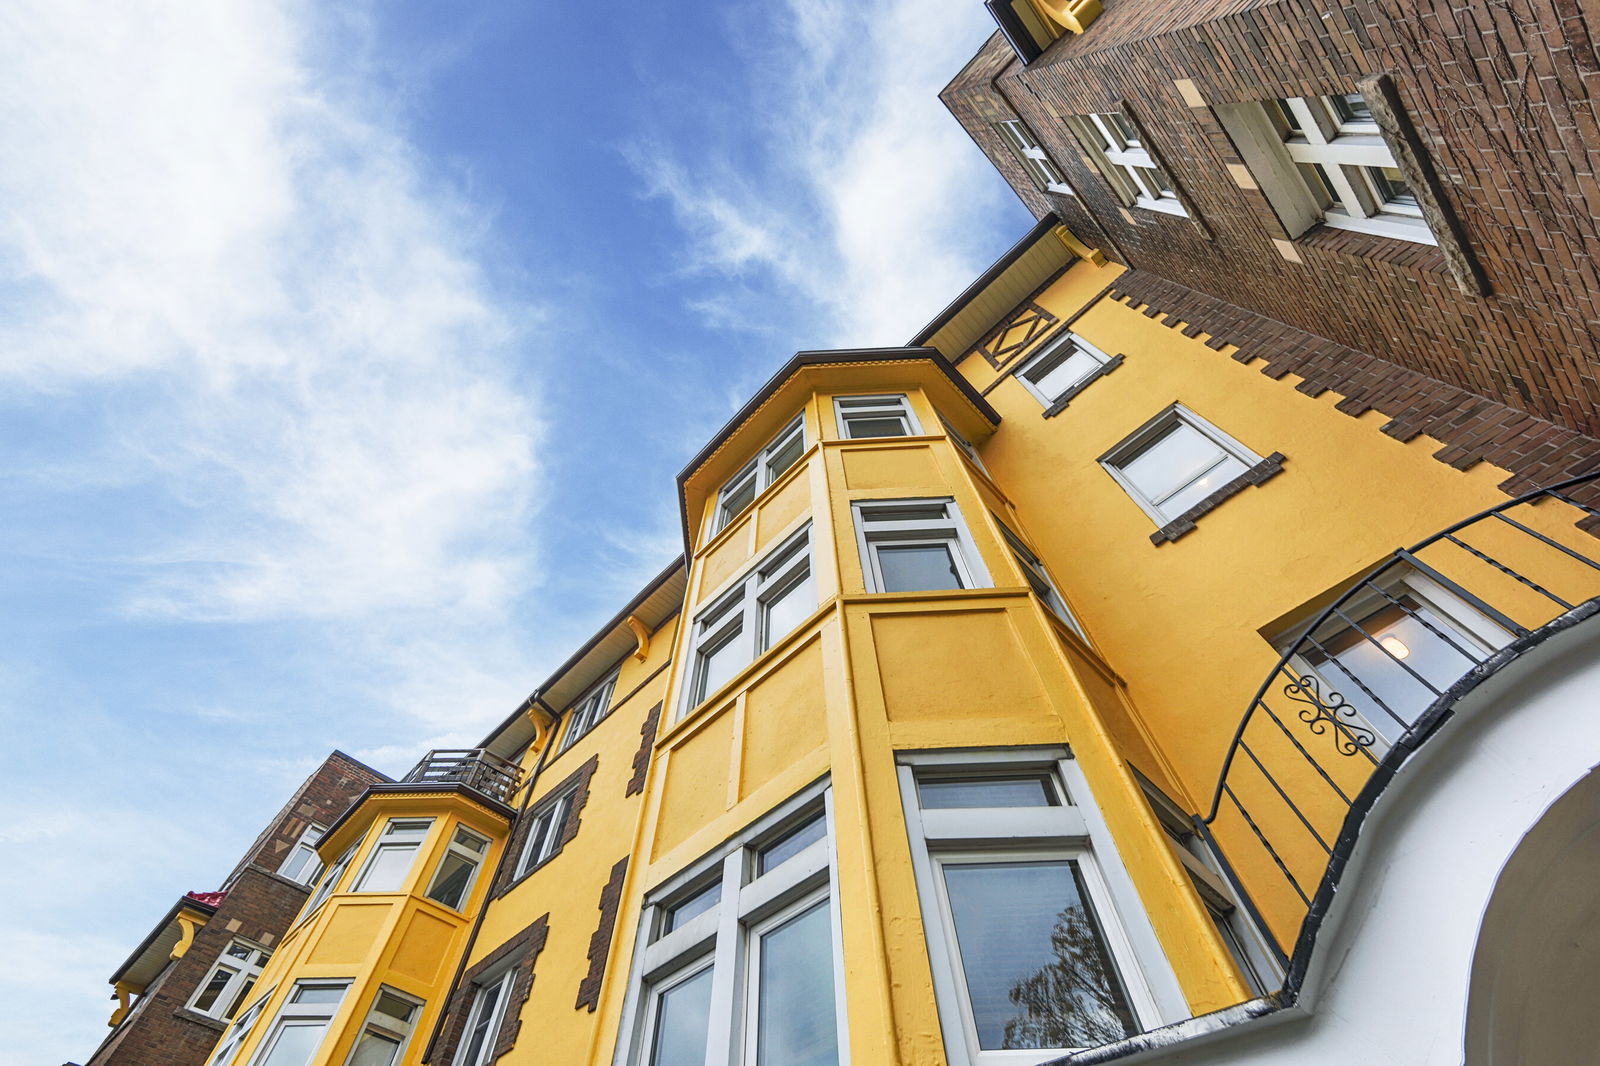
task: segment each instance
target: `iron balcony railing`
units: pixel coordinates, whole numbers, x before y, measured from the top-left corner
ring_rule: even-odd
[[[517,764],[495,755],[485,749],[439,749],[428,752],[401,780],[408,783],[451,784],[464,785],[496,801],[509,804],[520,782],[521,770]]]
[[[1250,702],[1228,747],[1207,813],[1194,821],[1293,980],[1303,971],[1317,916],[1324,912],[1369,804],[1400,764],[1446,720],[1459,696],[1497,670],[1564,616],[1591,610],[1600,592],[1600,541],[1572,523],[1600,519],[1600,509],[1586,502],[1600,495],[1600,472],[1529,493],[1465,519],[1391,556],[1333,601],[1296,635]]]

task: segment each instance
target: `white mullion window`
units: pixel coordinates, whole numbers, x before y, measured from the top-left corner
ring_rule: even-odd
[[[513,965],[485,980],[478,985],[458,1049],[451,1066],[488,1066],[495,1061],[495,1045],[507,1011],[516,969]]]
[[[868,592],[935,591],[989,586],[988,575],[952,498],[858,501],[852,504],[866,583]]]
[[[557,753],[564,752],[602,720],[608,712],[618,674],[614,670],[609,676],[597,684],[575,703],[568,716],[569,723]]]
[[[1088,787],[1063,751],[1011,751],[901,754],[901,783],[947,1055],[952,1066],[1021,1066],[1060,1054],[1114,1042],[1186,1015],[1182,994],[1095,809],[1084,805]]]
[[[408,878],[416,856],[431,827],[433,819],[389,819],[352,887],[352,892],[391,892],[400,890]]]
[[[723,849],[668,882],[647,901],[623,1023],[627,1066],[753,1066],[772,1063],[842,1066],[844,1060],[843,964],[834,899],[830,796],[813,789],[749,828]]]
[[[241,1045],[250,1034],[261,1016],[275,989],[275,987],[262,994],[244,1011],[235,1018],[220,1041],[210,1061],[210,1066],[228,1066],[235,1058]]]
[[[1066,182],[1055,162],[1040,145],[1030,129],[1019,119],[1010,119],[996,123],[995,128],[1036,186],[1043,190],[1072,195],[1073,191]]]
[[[336,889],[351,862],[359,844],[359,840],[347,847],[331,867],[327,868],[307,904],[303,914],[308,916],[316,911]]]
[[[1187,214],[1167,176],[1142,142],[1135,127],[1121,112],[1092,113],[1076,120],[1083,145],[1100,159],[1117,193],[1130,205],[1177,215]]]
[[[1016,370],[1016,378],[1045,407],[1050,407],[1070,389],[1090,376],[1111,359],[1099,348],[1072,333],[1062,333]]]
[[[313,884],[323,868],[315,847],[326,831],[326,826],[312,822],[302,833],[299,839],[289,852],[278,871],[280,875],[301,884]]]
[[[793,629],[817,608],[809,525],[779,545],[697,617],[693,626],[693,660],[686,691],[684,710],[699,705],[742,669]]]
[[[558,849],[562,830],[566,823],[575,794],[575,788],[567,788],[556,796],[545,800],[529,815],[532,821],[517,867],[516,877],[521,877],[553,856]]]
[[[428,898],[456,910],[462,910],[469,898],[490,843],[489,839],[464,827],[458,826],[426,892]]]
[[[1141,427],[1099,460],[1105,469],[1158,525],[1165,525],[1262,460],[1257,454],[1180,404],[1175,404]]]
[[[758,495],[798,461],[806,446],[803,414],[796,417],[771,441],[761,449],[760,453],[724,484],[719,492],[716,512],[711,532],[715,533],[724,528],[750,505]]]
[[[401,1059],[423,1005],[422,1001],[381,985],[378,994],[346,1063],[350,1066],[395,1066]]]
[[[271,952],[267,949],[236,938],[229,943],[205,979],[199,986],[187,1006],[188,1010],[221,1020],[230,1020],[249,994]]]
[[[308,1066],[320,1048],[351,981],[345,980],[301,980],[296,982],[286,1002],[280,1007],[271,1029],[263,1040],[251,1062],[253,1066]]]
[[[905,394],[890,394],[873,396],[841,396],[834,399],[840,436],[845,439],[910,436],[919,435],[921,430]]]
[[[1066,602],[1038,555],[1022,541],[1020,537],[996,516],[996,521],[1029,585],[1046,607],[1066,624],[1075,634],[1088,643],[1087,635]]]

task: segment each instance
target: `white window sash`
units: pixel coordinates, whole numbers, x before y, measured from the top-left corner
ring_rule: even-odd
[[[1094,373],[1096,369],[1110,361],[1110,357],[1095,345],[1073,333],[1062,333],[1018,368],[1015,375],[1024,388],[1046,407],[1052,406],[1060,397]],[[1057,357],[1064,363],[1080,352],[1093,360],[1094,367],[1064,385],[1053,394],[1045,389],[1041,382],[1033,376],[1042,367]],[[1048,376],[1052,369],[1039,376]]]
[[[1138,506],[1161,527],[1179,516],[1163,510],[1162,503],[1172,498],[1232,456],[1248,469],[1261,462],[1261,457],[1214,425],[1181,404],[1175,404],[1157,415],[1127,437],[1100,459],[1100,464]],[[1165,490],[1151,498],[1124,473],[1122,467],[1135,459],[1179,425],[1187,426],[1220,450],[1217,459],[1203,472],[1188,479],[1182,484]]]
[[[869,420],[900,418],[904,432],[896,436],[917,436],[921,434],[920,425],[913,412],[908,397],[904,394],[884,394],[880,395],[836,396],[834,400],[838,430],[841,439],[871,440],[877,437],[852,437],[848,423],[854,419]],[[873,404],[867,401],[880,401]]]
[[[494,1061],[494,1047],[506,1017],[512,981],[517,969],[513,966],[479,985],[463,1032],[462,1041],[452,1066],[486,1066]],[[490,1009],[490,1018],[484,1029],[485,1037],[475,1056],[468,1057],[474,1032],[483,1024],[483,1007],[489,990],[495,990],[495,997]]]
[[[855,501],[852,506],[859,550],[868,593],[884,592],[887,586],[878,556],[878,548],[885,546],[945,546],[949,551],[961,589],[991,587],[992,583],[953,497],[920,499]],[[878,516],[869,516],[868,512],[888,512],[942,508],[943,518],[896,519]]]
[[[186,1006],[189,1010],[220,1020],[227,1020],[229,1006],[243,1007],[243,997],[249,987],[260,975],[266,960],[271,955],[269,950],[239,939],[234,939],[229,943],[192,994]],[[226,970],[231,976],[213,998],[209,1007],[202,1009],[196,1005],[211,984],[217,973]],[[246,959],[231,955],[228,950],[236,946],[244,947],[250,952]]]
[[[798,459],[779,470],[772,469],[773,461],[798,437],[800,444],[800,455],[804,453],[806,441],[804,414],[796,416],[745,465],[725,483],[718,493],[716,508],[710,531],[711,536],[718,533],[749,508],[761,494],[797,463]],[[728,501],[742,492],[748,486],[751,491],[751,501],[735,509],[729,509]]]

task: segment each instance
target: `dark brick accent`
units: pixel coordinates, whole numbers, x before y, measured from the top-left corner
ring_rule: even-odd
[[[662,702],[657,702],[652,708],[640,728],[641,744],[633,759],[633,772],[625,788],[625,797],[641,793],[644,786],[654,743],[663,707]]]
[[[535,963],[547,940],[549,917],[547,912],[463,973],[448,1004],[446,1025],[430,1061],[437,1063],[450,1063],[463,1032],[476,994],[486,976],[498,976],[508,966],[515,967],[516,975],[511,985],[503,1020],[497,1035],[491,1061],[505,1055],[514,1045],[521,1028],[521,1010],[531,992]]]
[[[507,845],[507,861],[502,865],[494,894],[495,898],[503,895],[528,876],[553,860],[578,833],[581,815],[590,793],[590,783],[598,765],[597,753],[516,816],[516,822]],[[574,790],[573,798],[555,848],[544,861],[528,870],[520,877],[516,876],[516,865],[525,843],[527,834],[538,812],[547,799],[560,795],[569,789]]]
[[[1258,486],[1281,472],[1286,458],[1282,453],[1276,452],[1257,463],[1236,478],[1226,483],[1158,530],[1150,536],[1152,543],[1158,545],[1176,540],[1195,530],[1197,520],[1217,507],[1226,500],[1252,486]]]
[[[601,891],[598,907],[601,913],[599,923],[591,939],[587,955],[589,966],[587,973],[579,985],[575,1009],[586,1007],[591,1012],[596,1011],[616,918],[619,908],[629,859],[625,856],[613,865],[608,881]]]
[[[1044,411],[1042,417],[1052,418],[1064,411],[1072,400],[1079,395],[1094,382],[1116,370],[1125,360],[1125,355],[1119,353],[1111,357],[1104,363],[1099,365],[1084,378],[1071,386],[1049,406]]]

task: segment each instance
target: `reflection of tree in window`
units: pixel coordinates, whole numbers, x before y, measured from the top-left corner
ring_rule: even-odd
[[[1139,1031],[1093,918],[1079,902],[1062,909],[1050,937],[1054,958],[1033,975],[1014,984],[1008,997],[1025,1013],[1006,1022],[1003,1048],[1093,1047],[1119,1040]]]

